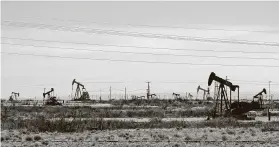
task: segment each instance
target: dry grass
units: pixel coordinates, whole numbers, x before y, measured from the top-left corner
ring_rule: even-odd
[[[235,135],[236,133],[232,130],[227,129],[226,132],[230,135]]]
[[[227,141],[228,140],[227,136],[222,136],[222,141]]]
[[[15,107],[9,107],[3,106],[1,112],[1,120],[7,119],[10,117],[15,118],[23,116],[29,118],[34,118],[44,116],[47,118],[59,118],[63,117],[68,118],[72,117],[73,118],[90,118],[94,117],[103,118],[132,118],[136,117],[139,118],[150,117],[148,118],[157,117],[171,117],[175,118],[182,117],[203,117],[207,116],[208,111],[207,109],[201,110],[196,110],[194,111],[189,108],[185,109],[177,110],[171,110],[173,109],[167,110],[161,107],[155,108],[129,107],[131,108],[125,107],[121,108],[117,107],[105,108],[92,108],[87,106],[81,107],[78,106],[74,107],[69,107],[65,106],[61,107],[40,107],[36,106],[28,107],[19,106]]]
[[[268,123],[262,126],[261,128],[262,132],[275,131],[279,131],[279,124],[278,126],[279,123],[278,122],[274,122],[272,123]]]
[[[154,118],[148,122],[133,122],[110,120],[96,119],[88,120],[74,119],[71,121],[66,121],[64,117],[59,120],[52,121],[42,117],[34,119],[18,120],[17,121],[10,119],[11,120],[6,120],[1,123],[1,129],[27,129],[28,131],[51,132],[57,131],[58,132],[78,132],[86,130],[104,130],[127,129],[134,129],[138,128],[140,129],[163,128],[203,128],[207,127],[216,128],[241,127],[258,127],[262,128],[262,131],[272,131],[279,130],[279,124],[276,122],[262,123],[254,122],[242,123],[237,121],[233,119],[216,119],[207,121],[199,122],[172,121],[162,121],[161,118]]]

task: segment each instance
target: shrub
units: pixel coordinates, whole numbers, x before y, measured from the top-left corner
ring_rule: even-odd
[[[43,141],[42,144],[47,146],[48,145],[48,141]]]
[[[40,136],[36,135],[35,137],[34,135],[34,140],[37,141],[41,140],[42,138]]]
[[[222,136],[222,141],[224,141],[228,140],[226,136]]]
[[[189,135],[185,135],[187,136],[183,139],[187,141],[188,141],[192,139]]]
[[[269,122],[271,123],[267,123],[267,124],[262,126],[261,130],[262,132],[273,131],[279,131],[279,124],[278,126],[279,123],[277,122]]]
[[[33,138],[29,136],[28,136],[24,139],[27,141],[33,141]]]
[[[235,135],[235,132],[231,130],[227,129],[226,132],[230,135]]]

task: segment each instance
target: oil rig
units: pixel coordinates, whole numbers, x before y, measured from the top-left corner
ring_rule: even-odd
[[[197,89],[197,96],[199,92],[201,89],[204,93],[203,94],[203,101],[206,100],[210,93],[209,88],[207,90],[200,87],[200,84]]]
[[[56,97],[54,95],[54,88],[51,88],[51,90],[47,92],[43,93],[44,100],[46,95],[47,95],[47,99],[45,100],[43,101],[45,101],[45,105],[55,106],[56,105],[63,105],[61,103],[57,101]]]
[[[253,97],[253,101],[251,103],[247,102],[240,102],[239,99],[239,87],[238,85],[234,85],[230,82],[219,77],[213,72],[212,72],[209,77],[208,82],[208,86],[210,86],[214,80],[219,83],[219,86],[217,94],[215,100],[215,105],[211,114],[213,118],[220,116],[228,117],[229,116],[239,119],[247,120],[248,119],[255,119],[253,118],[248,117],[247,113],[250,111],[258,109],[263,109],[262,96],[263,93],[266,93],[266,90],[264,89],[256,95]],[[235,92],[237,88],[238,91],[237,96],[237,101],[236,101],[232,103],[231,100],[231,91]],[[229,88],[230,92],[229,97],[228,95],[225,86]]]
[[[75,78],[72,82],[72,91],[73,89],[74,84],[78,85],[77,86],[75,91],[75,95],[74,96],[73,101],[86,101],[90,100],[89,94],[86,90],[84,86],[84,85],[79,82],[75,81],[77,80]]]
[[[172,94],[176,100],[181,99],[180,94],[172,92],[174,93]]]

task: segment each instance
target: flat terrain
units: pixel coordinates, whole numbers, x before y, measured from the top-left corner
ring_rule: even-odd
[[[279,146],[279,131],[262,131],[261,129],[252,127],[250,128],[194,128],[172,129],[127,129],[115,130],[93,131],[85,131],[81,133],[59,133],[55,132],[49,133],[32,133],[24,130],[18,131],[19,130],[11,131],[5,130],[1,132],[1,135],[4,139],[1,146],[5,147],[8,146],[60,146],[64,147],[85,146],[133,146],[137,147],[142,146],[185,146],[189,147],[194,146],[240,146],[250,147],[255,146],[266,146],[275,147]]]
[[[121,147],[130,146],[136,147],[143,146],[171,146],[176,147],[191,146],[223,146],[243,147],[262,146],[279,146],[279,118],[278,114],[274,113],[269,122],[265,111],[258,111],[256,120],[249,120],[242,121],[229,118],[220,118],[207,120],[208,112],[212,107],[212,104],[196,103],[192,103],[188,101],[161,101],[130,101],[129,102],[117,101],[90,104],[72,103],[62,106],[52,106],[28,105],[20,103],[14,105],[10,103],[6,104],[1,103],[1,146],[5,147],[12,146],[60,146],[64,147],[89,146],[117,146]]]

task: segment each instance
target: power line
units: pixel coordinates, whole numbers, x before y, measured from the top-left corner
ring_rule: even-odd
[[[143,63],[157,63],[170,64],[187,65],[195,65],[212,66],[228,66],[237,67],[235,66],[244,67],[271,67],[278,68],[279,66],[279,65],[248,65],[242,64],[244,65],[234,64],[236,65],[230,64],[205,64],[199,63],[181,62],[164,62],[152,61],[134,60],[128,60],[116,59],[112,59],[106,58],[108,59],[102,58],[97,58],[79,57],[72,57],[66,56],[48,55],[43,55],[35,54],[25,53],[7,52],[0,52],[2,53],[10,55],[15,55],[32,56],[44,57],[55,58],[73,59],[82,59],[93,60],[104,61],[121,62],[126,62]]]
[[[40,85],[15,85],[15,87],[28,87],[41,88],[50,87],[52,86]],[[53,86],[57,84],[49,84]]]
[[[88,90],[90,91],[87,90],[87,92],[98,92],[102,91],[100,92],[104,91],[109,90],[109,86],[108,88],[104,88],[99,90],[90,90],[92,91]]]
[[[74,22],[83,23],[100,24],[114,25],[121,26],[138,27],[142,27],[159,28],[166,28],[177,29],[194,30],[209,30],[226,31],[237,31],[246,32],[263,33],[275,33],[277,32],[268,31],[256,30],[252,30],[234,29],[230,29],[212,28],[203,28],[191,27],[173,26],[154,25],[134,24],[128,24],[118,23],[100,22],[85,21],[77,20],[69,20],[54,18],[50,18],[50,20],[60,21],[65,22]],[[34,18],[26,18],[29,19],[39,19],[41,18],[36,18],[32,17]]]
[[[144,90],[145,91],[147,89],[138,89],[134,90],[131,90],[126,92],[132,92],[139,91],[143,91]]]
[[[237,31],[246,32],[263,33],[277,33],[275,32],[270,31],[254,30],[250,30],[234,29],[236,30],[228,29],[212,28],[199,28],[189,27],[185,28],[187,27],[175,26],[168,26],[154,25],[156,26],[152,25],[132,24],[120,24],[105,22],[90,22],[75,20],[64,20],[54,18],[54,19],[51,20],[55,20],[61,21],[78,22],[91,23],[96,24],[101,24],[118,25],[134,27],[142,27],[159,28],[169,28],[178,29],[195,30],[209,30],[226,31]]]
[[[268,84],[268,82],[260,81],[254,81],[240,80],[235,80],[231,79],[231,80],[240,82],[244,82],[253,83],[254,82],[259,83]],[[272,82],[275,83],[279,83],[279,82]]]
[[[118,91],[123,91],[124,93],[125,90],[118,89],[114,88],[111,88]]]
[[[196,83],[202,83],[207,84],[207,82],[192,81],[179,81],[171,82],[167,82],[161,81],[163,82],[154,82],[152,83],[157,83],[172,84],[181,84]],[[268,83],[262,83],[258,82],[254,81],[256,82],[236,82],[234,83],[241,84],[247,84],[250,85],[248,84],[253,85],[268,85]],[[272,85],[279,85],[279,84],[275,84],[275,83]]]
[[[199,82],[198,80],[196,81],[154,81],[151,83],[170,84],[189,84],[202,83],[207,84],[207,82]],[[140,82],[139,81],[135,82],[127,81],[126,82],[122,81],[97,81],[95,82],[82,82],[85,83],[92,83],[101,84],[99,83],[106,84],[111,84],[115,83],[119,84],[126,83],[144,83],[144,81]],[[233,79],[234,83],[241,84],[249,84],[254,85],[252,84],[259,85],[268,85],[268,83],[256,81],[250,81],[250,82],[238,80],[234,80]],[[279,85],[279,84],[275,83],[270,84],[273,85]],[[122,89],[121,91],[123,91]]]
[[[49,48],[53,48],[63,50],[69,50],[82,51],[99,52],[117,53],[129,54],[133,54],[150,55],[155,55],[172,56],[189,57],[194,57],[211,58],[215,58],[232,59],[249,59],[266,60],[264,59],[271,60],[279,60],[279,58],[275,58],[257,57],[242,57],[224,56],[207,56],[183,54],[165,54],[142,52],[136,52],[120,51],[102,50],[98,50],[84,49],[78,48],[80,49],[75,48],[71,48],[67,47],[68,48],[62,47],[45,46],[39,45],[29,45],[13,43],[0,43],[3,44],[14,45],[23,46],[40,47]]]
[[[95,81],[97,82],[91,81],[93,82],[87,81],[83,82],[84,83],[96,83],[97,84],[102,83],[106,83],[110,84],[115,83],[127,83],[125,82],[101,82]]]
[[[158,34],[144,33],[146,34],[135,32],[119,31],[113,30],[109,30],[82,28],[77,27],[73,28],[65,26],[50,25],[44,24],[29,23],[23,22],[19,22],[3,21],[6,22],[10,22],[7,26],[25,27],[30,28],[44,29],[59,30],[74,32],[80,32],[98,34],[105,34],[109,35],[126,36],[139,37],[154,38],[161,39],[182,40],[203,42],[224,43],[238,44],[249,45],[253,45],[274,46],[279,46],[279,42],[258,42],[243,40],[233,40],[214,38],[206,38],[200,37],[186,36],[170,35]],[[0,25],[4,25],[6,24],[2,24]],[[27,26],[30,25],[32,26]]]
[[[250,52],[235,50],[228,50],[224,51],[214,50],[204,50],[192,49],[186,48],[188,49],[180,48],[171,48],[161,47],[163,48],[154,47],[136,46],[127,46],[117,45],[99,44],[84,43],[76,42],[66,42],[62,41],[48,40],[42,40],[21,38],[16,38],[4,37],[0,37],[6,39],[23,40],[31,41],[46,42],[70,44],[90,45],[93,46],[103,46],[116,47],[133,48],[142,48],[158,50],[172,50],[185,51],[189,51],[206,52],[220,52],[225,53],[229,52],[242,53],[246,53],[250,54],[254,53],[265,54],[278,54],[279,52],[251,52],[250,50]]]
[[[206,82],[202,82],[188,81],[154,81],[151,83],[157,84],[155,83],[166,84],[185,84],[202,83],[207,84]],[[247,82],[243,81],[244,82],[237,82],[238,84],[247,85],[268,85],[268,82],[267,84],[262,82],[256,81]],[[52,86],[42,85],[15,85],[13,86],[20,87],[26,87],[39,88],[50,87]],[[123,82],[107,81],[103,82],[97,81],[93,83],[108,83],[106,84],[113,83],[126,83],[128,82]],[[87,92],[98,92],[103,91],[103,92],[109,89],[110,88],[102,88],[104,89],[96,90],[87,90]],[[137,90],[132,90],[126,92],[144,91],[147,89],[135,89]],[[279,84],[275,83],[270,84],[273,86],[279,86]],[[113,88],[111,88],[120,91],[124,91],[124,90]],[[54,85],[58,86],[55,84],[48,84],[54,86]],[[236,81],[242,81],[240,80],[233,80]],[[84,82],[82,83],[86,83],[88,82]],[[90,82],[88,83],[92,83],[94,82]],[[140,82],[143,83],[145,82]],[[138,81],[137,83],[139,83]]]

